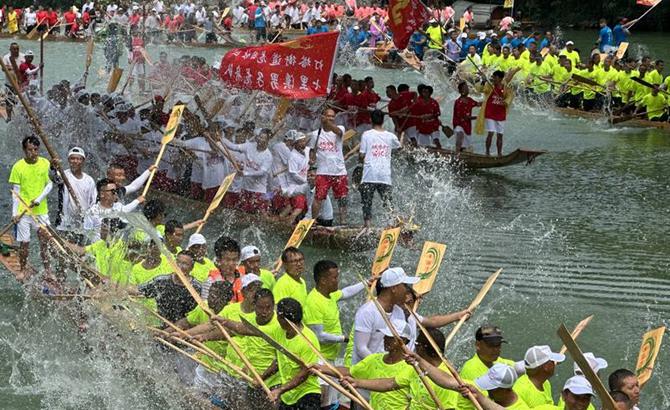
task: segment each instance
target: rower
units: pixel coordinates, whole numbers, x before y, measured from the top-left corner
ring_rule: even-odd
[[[285,211],[279,216],[292,223],[301,217],[307,211],[307,203],[306,194],[308,190],[307,175],[309,167],[309,158],[310,148],[307,146],[308,140],[305,134],[299,133],[295,135],[292,149],[289,158],[287,171],[289,175],[288,182],[289,185],[288,192],[290,196],[290,207],[288,212]]]
[[[291,298],[297,300],[300,304],[304,306],[308,295],[305,281],[303,277],[305,269],[305,258],[303,253],[297,247],[288,247],[282,252],[281,259],[285,272],[277,281],[272,290],[276,301],[286,298]]]
[[[475,386],[482,391],[486,391],[491,400],[507,409],[520,410],[526,410],[530,408],[512,388],[517,379],[517,374],[513,367],[500,363],[496,363],[485,374],[475,380]],[[484,396],[480,392],[474,393],[478,399]]]
[[[126,169],[120,162],[113,162],[107,167],[106,178],[116,185],[117,187],[116,193],[119,201],[123,202],[126,196],[138,191],[143,188],[150,175],[151,171],[155,166],[151,166],[129,184],[124,186],[126,179]]]
[[[329,193],[323,202],[319,213],[316,217],[316,224],[327,227],[332,227],[333,225],[334,216],[332,204]],[[315,185],[316,177],[316,169],[310,168],[307,176],[309,187],[307,198],[308,207],[303,219],[313,219],[313,211],[312,207],[314,202],[314,197],[316,189]]]
[[[125,206],[118,199],[118,194],[119,190],[116,184],[110,179],[105,178],[100,180],[96,183],[96,187],[98,194],[98,201],[94,205],[90,207],[84,217],[83,229],[89,234],[92,243],[100,239],[99,229],[103,218],[113,214],[133,212],[138,206],[144,202],[144,196],[140,196]]]
[[[130,278],[128,282],[134,285],[141,285],[147,283],[156,277],[171,273],[171,268],[165,256],[161,254],[160,246],[151,239],[150,239],[144,243],[144,254],[140,262],[136,263],[132,268],[130,274]]]
[[[208,279],[212,271],[216,270],[215,263],[206,256],[208,251],[206,238],[201,233],[194,233],[189,238],[187,248],[194,261],[194,265],[191,271],[191,275],[198,281],[201,283],[203,292],[202,299],[207,299],[208,290],[211,283]]]
[[[242,288],[241,281],[242,275],[237,269],[240,257],[240,247],[237,241],[229,237],[222,235],[216,241],[214,245],[214,252],[215,256],[214,263],[214,268],[210,269],[205,283],[203,287],[203,296],[204,298],[211,283],[221,280],[231,283],[233,290],[233,296],[231,303],[241,302],[244,298],[240,288]]]
[[[558,55],[565,55],[571,62],[573,67],[578,67],[580,63],[580,57],[578,52],[574,48],[574,41],[567,41],[565,44],[565,48]]]
[[[660,93],[659,86],[656,85],[651,91],[651,93],[646,95],[639,101],[635,114],[637,115],[641,113],[641,115],[646,114],[646,117],[651,121],[655,121],[666,122],[668,119],[668,100],[666,96]]]
[[[453,120],[454,134],[456,135],[455,150],[457,156],[460,156],[461,151],[472,151],[472,147],[473,143],[471,138],[472,126],[472,120],[477,118],[472,116],[472,109],[476,107],[481,107],[481,102],[476,101],[469,96],[469,88],[467,82],[463,81],[458,84],[458,89],[460,96],[454,103],[453,114]]]
[[[419,146],[442,148],[439,140],[440,134],[440,122],[439,118],[441,111],[438,102],[432,98],[433,88],[427,85],[423,85],[419,90],[419,96],[409,110],[409,114],[415,119],[414,123],[416,127],[417,133],[416,139]]]
[[[241,278],[241,286],[242,300],[238,303],[231,303],[224,307],[219,316],[230,321],[240,322],[242,318],[252,322],[255,321],[255,298],[256,292],[262,289],[262,283],[259,277],[252,273],[248,273]],[[232,363],[240,367],[244,366],[243,362],[232,347],[229,344],[224,358]],[[236,335],[232,338],[238,345],[243,344],[242,337]]]
[[[640,399],[640,394],[641,390],[639,382],[635,373],[627,369],[618,369],[609,375],[608,380],[609,389],[612,391],[620,391],[626,394],[629,398],[633,405],[633,410],[639,410],[637,406],[638,406]]]
[[[273,160],[271,151],[268,148],[269,139],[271,138],[271,130],[264,129],[256,136],[255,141],[248,141],[244,144],[238,145],[230,144],[228,140],[223,140],[224,144],[228,145],[231,150],[239,152],[243,155],[242,184],[239,207],[243,211],[249,213],[257,213],[266,214],[269,209],[269,203],[266,198],[267,194],[267,181],[270,175]]]
[[[276,143],[270,149],[272,156],[272,177],[270,181],[270,186],[272,190],[271,210],[273,214],[280,214],[285,208],[289,207],[289,197],[286,195],[289,188],[288,175],[288,163],[292,148],[294,136],[298,133],[294,130],[289,130],[284,135],[282,141]]]
[[[168,251],[175,256],[182,250],[181,246],[184,238],[184,227],[182,223],[176,220],[168,220],[165,224],[165,236],[164,234],[165,245]]]
[[[571,410],[594,409],[593,405],[591,401],[594,395],[594,392],[591,385],[584,376],[578,375],[570,378],[566,381],[563,388],[558,406],[550,405],[544,405],[533,408],[537,410]],[[609,392],[615,402],[620,402],[615,397],[618,393],[627,399],[626,395],[620,392]],[[625,410],[631,409],[626,405]],[[617,409],[622,408],[617,406]]]
[[[524,359],[526,374],[522,375],[514,384],[513,389],[517,394],[531,409],[542,405],[554,405],[551,385],[549,380],[555,373],[556,364],[561,363],[565,360],[565,355],[558,353],[552,352],[549,346],[545,345],[543,346],[535,346],[528,349]]]
[[[261,253],[259,249],[253,245],[249,245],[241,248],[240,259],[241,266],[238,267],[238,271],[243,275],[250,274],[252,273],[258,276],[263,283],[263,287],[272,290],[276,282],[275,276],[271,271],[261,268]]]
[[[80,256],[87,254],[94,258],[97,271],[104,277],[108,278],[112,283],[129,284],[129,272],[131,272],[133,264],[125,260],[125,256],[130,250],[126,251],[126,244],[119,235],[126,224],[122,222],[119,218],[104,218],[101,225],[100,232],[101,239],[83,248],[72,246]]]
[[[344,127],[335,125],[335,111],[331,108],[326,108],[323,113],[319,130],[312,133],[310,143],[310,163],[316,163],[316,171],[314,200],[311,207],[312,215],[319,216],[323,201],[327,199],[329,191],[332,189],[334,197],[338,201],[339,215],[339,223],[345,226],[347,218],[347,206],[348,186],[347,171],[344,160],[343,151],[343,143]]]
[[[362,135],[359,153],[359,163],[363,164],[363,174],[360,186],[361,198],[363,209],[364,227],[370,227],[372,218],[372,203],[375,190],[380,194],[384,207],[390,208],[392,187],[391,174],[391,153],[393,149],[401,148],[397,136],[387,131],[383,127],[384,115],[380,110],[376,110],[371,113],[373,128]]]
[[[14,105],[18,102],[16,95],[17,91],[11,86],[12,82],[8,76],[9,75],[15,74],[18,81],[18,73],[14,72],[14,65],[18,69],[20,65],[25,62],[25,57],[23,53],[21,53],[18,43],[12,42],[9,47],[9,52],[3,56],[3,62],[7,71],[5,74],[5,106],[7,114],[7,122],[11,121],[12,113]]]

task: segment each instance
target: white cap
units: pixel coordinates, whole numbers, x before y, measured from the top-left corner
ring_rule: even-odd
[[[302,140],[307,138],[307,136],[303,133],[299,132],[295,132],[297,133],[293,136],[293,141],[297,141]]]
[[[194,245],[203,245],[207,243],[205,237],[201,234],[197,233],[190,235],[187,247],[187,249]]]
[[[406,321],[397,318],[391,319],[391,323],[399,335],[401,337],[410,340],[411,338],[411,333],[409,325]],[[392,331],[389,327],[385,326],[386,327],[380,329],[379,331],[386,336],[390,337],[394,336]]]
[[[429,21],[429,23],[437,23],[437,20],[435,18],[431,18]]]
[[[497,363],[490,368],[486,374],[476,379],[475,384],[482,389],[487,391],[502,388],[512,388],[512,387],[517,379],[517,374],[513,368],[505,364]]]
[[[507,31],[506,34],[507,35],[513,36],[515,34],[511,31]]]
[[[550,361],[558,362],[559,363],[565,361],[565,355],[558,353],[552,352],[550,347],[546,345],[540,346],[534,346],[528,349],[526,353],[524,358],[526,365],[525,364],[526,369],[533,369],[537,368]]]
[[[255,282],[261,282],[260,278],[257,274],[250,273],[245,275],[241,278],[241,288],[243,289],[247,287],[249,285]]]
[[[385,288],[392,287],[401,284],[409,284],[411,285],[419,282],[420,278],[418,277],[411,277],[407,276],[403,268],[399,267],[394,267],[386,270],[382,273],[380,281],[381,285]]]
[[[68,153],[68,158],[73,155],[78,155],[84,158],[85,159],[86,157],[85,152],[82,148],[78,147],[73,147]]]
[[[32,50],[27,50],[24,54],[24,56],[34,56],[34,54]]]
[[[484,32],[478,32],[478,37],[481,39],[485,39],[486,37],[486,33]]]
[[[353,28],[354,30],[358,30],[361,28],[357,25],[354,25]]]
[[[594,395],[594,393],[591,385],[588,381],[584,376],[574,376],[567,380],[564,386],[563,390],[568,390],[572,393],[578,395],[583,395],[585,394]]]
[[[596,357],[593,353],[589,352],[584,353],[584,357],[588,362],[591,368],[595,373],[608,367],[608,363],[605,359]],[[574,363],[574,375],[582,375],[583,373],[577,363]]]
[[[572,41],[567,41],[566,43],[566,47],[568,45],[574,45],[574,42]]]
[[[251,258],[261,255],[260,251],[257,247],[253,246],[246,246],[241,249],[241,255],[240,259],[241,261],[245,261]]]

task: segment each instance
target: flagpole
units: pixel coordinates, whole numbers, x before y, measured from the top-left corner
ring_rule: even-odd
[[[635,20],[634,20],[630,26],[628,26],[628,30],[629,30],[640,20],[644,17],[650,12],[663,1],[661,0],[659,0],[659,1],[649,8],[645,13]]]

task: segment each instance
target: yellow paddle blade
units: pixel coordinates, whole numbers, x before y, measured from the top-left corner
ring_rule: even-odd
[[[349,130],[344,133],[342,138],[344,143],[345,142],[352,138],[357,134],[356,130],[352,130],[354,129],[350,130]]]
[[[575,328],[571,333],[571,337],[576,340],[581,333],[588,325],[593,318],[595,316],[591,315],[578,323]],[[567,351],[567,347],[564,345],[558,353],[563,354]]]
[[[109,80],[107,87],[107,93],[111,93],[115,91],[118,85],[123,74],[123,69],[119,68],[114,68]]]
[[[230,7],[226,7],[223,12],[222,14],[222,18],[223,17],[227,16],[230,11]]]
[[[273,119],[273,123],[277,123],[281,121],[284,117],[291,106],[292,105],[292,101],[286,98],[281,98],[279,102],[275,113]]]
[[[662,326],[644,334],[641,347],[638,358],[636,368],[636,372],[640,386],[640,389],[651,378],[656,359],[659,353],[666,327]]]
[[[94,41],[92,36],[88,41],[87,46],[86,65],[87,67],[91,65],[92,61],[92,57],[94,48]]]
[[[381,233],[380,240],[373,260],[372,271],[372,275],[376,276],[380,274],[389,267],[391,259],[401,231],[400,227],[387,229]]]
[[[461,17],[459,23],[459,28],[462,32],[466,24],[465,19],[466,18]]]
[[[162,146],[163,145],[167,144],[174,139],[178,127],[184,110],[186,105],[175,105],[172,110],[169,119],[167,126],[166,126],[164,135],[161,141]]]
[[[629,45],[629,43],[627,42],[622,42],[617,49],[616,58],[618,60],[623,58],[626,52]]]
[[[547,55],[550,50],[548,47],[544,47],[540,52],[541,56],[544,57]]]
[[[444,244],[427,241],[424,244],[423,249],[417,266],[416,275],[421,280],[412,287],[419,295],[423,295],[429,292],[432,288],[441,265],[447,246]]]
[[[291,247],[299,247],[302,242],[311,228],[315,220],[313,219],[302,219],[296,226],[284,249]]]
[[[232,173],[225,177],[220,186],[213,200],[210,204],[206,212],[206,213],[211,214],[220,204],[224,196],[231,185],[237,173]]]

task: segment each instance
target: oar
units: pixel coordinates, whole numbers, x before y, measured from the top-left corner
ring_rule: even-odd
[[[129,84],[131,79],[133,76],[134,69],[136,65],[136,63],[137,62],[133,61],[130,67],[128,75],[124,84],[121,90],[120,94],[124,94],[126,88]]]
[[[53,149],[47,136],[43,129],[39,120],[25,96],[21,93],[17,79],[14,74],[19,72],[17,71],[13,72],[8,69],[4,62],[4,59],[0,59],[0,65],[6,76],[10,81],[11,85],[25,110],[37,134],[51,157],[53,161],[52,163],[61,177],[66,188],[76,206],[77,210],[81,210],[81,206],[73,188],[69,180],[63,171],[58,153]],[[12,65],[16,65],[14,59],[10,58]]]
[[[346,161],[357,152],[359,151],[360,147],[360,143],[357,143],[351,150],[344,155],[344,161]]]
[[[296,226],[293,231],[284,248],[294,247],[298,248],[309,231],[314,223],[316,219],[302,219]],[[273,272],[278,272],[282,265],[281,257],[279,257],[275,264],[275,267],[273,268]]]
[[[416,310],[418,306],[421,297],[430,292],[434,284],[442,262],[447,246],[443,244],[429,241],[425,241],[420,258],[417,264],[416,275],[421,280],[412,286],[418,297],[412,309]]]
[[[10,190],[11,194],[20,202],[25,209],[24,212],[27,212],[33,221],[38,227],[39,229],[43,230],[46,234],[57,246],[65,254],[65,248],[52,236],[50,231],[46,227],[45,225],[41,223],[32,210],[31,211],[30,205],[25,202],[15,190]]]
[[[8,232],[16,223],[17,222],[12,221],[0,230],[0,236],[1,236]],[[20,220],[27,212],[27,210],[25,210],[21,212],[17,220]]]
[[[290,326],[296,333],[302,337],[302,338],[313,352],[318,356],[321,362],[329,369],[338,376],[341,381],[345,376],[325,358],[318,348],[316,348],[309,338],[306,337],[294,323],[289,320],[286,320]],[[360,404],[365,408],[369,410],[374,410],[363,396],[359,393],[357,389],[350,384],[345,382],[345,385],[357,399],[356,401]]]
[[[40,39],[40,71],[39,69],[40,75],[40,94],[43,95],[44,81],[44,40],[42,36]]]
[[[197,357],[195,355],[191,354],[180,348],[160,337],[155,337],[155,339],[162,344],[169,347],[187,357],[199,364],[205,368],[209,371],[213,373],[217,373],[217,370],[213,369],[210,365],[201,360]]]
[[[447,368],[449,372],[456,380],[460,385],[464,385],[463,381],[455,367],[449,361],[445,356],[443,349],[440,348],[430,334],[423,325],[415,311],[410,306],[406,306],[415,320],[418,326],[431,345],[431,346],[440,358],[442,362]],[[483,409],[472,392],[468,391],[467,397],[472,403],[477,410],[483,410]]]
[[[209,131],[210,130],[205,130],[203,133],[206,138],[209,142],[212,148],[217,151],[225,157],[233,166],[238,173],[242,171],[238,164],[233,155],[225,144],[221,143],[214,138]],[[209,115],[202,101],[198,95],[194,95],[194,100],[198,109],[202,112],[206,119]],[[211,117],[207,122],[207,126],[211,126]],[[196,120],[199,122],[199,119]]]
[[[646,81],[639,77],[631,77],[631,81],[632,80],[640,84],[649,88],[654,89],[659,88],[659,92],[660,92],[669,96],[670,96],[670,92],[661,89],[656,85],[650,83]]]
[[[242,122],[241,121],[255,100],[259,92],[260,91],[256,90],[251,95],[249,100],[242,111],[238,118],[238,121]]]
[[[627,42],[622,42],[619,46],[616,53],[615,58],[618,60],[622,59],[624,56],[629,46],[629,43]]]
[[[664,107],[662,108],[650,111],[647,111],[629,116],[623,116],[615,118],[612,118],[612,124],[617,124],[646,116],[649,114],[654,113],[662,112],[668,110],[666,109],[668,108]]]
[[[602,405],[605,410],[616,410],[617,408],[614,401],[600,379],[593,370],[575,341],[570,334],[565,325],[562,324],[558,330],[558,335],[564,343],[573,359],[579,366],[586,379],[590,382],[600,399]]]
[[[85,60],[85,69],[83,77],[83,85],[85,89],[87,81],[87,80],[89,72],[89,69],[92,62],[92,57],[94,49],[94,39],[92,35],[88,40],[87,45],[87,52]]]
[[[43,19],[38,22],[38,23],[26,36],[27,39],[32,40],[32,39],[40,26],[46,19],[46,18]]]
[[[590,85],[594,87],[598,87],[605,88],[604,86],[593,80],[575,73],[572,74],[572,79],[585,84]]]
[[[231,185],[237,173],[232,173],[225,177],[220,185],[214,198],[208,207],[204,215],[203,220],[196,230],[196,233],[200,233],[205,224],[212,213],[217,209],[221,202],[224,196]]]
[[[142,196],[146,196],[160,161],[165,151],[167,144],[173,140],[176,134],[177,129],[182,116],[183,111],[186,107],[183,105],[175,105],[172,110],[164,135],[161,141],[161,146],[153,168],[145,185]]]
[[[371,271],[373,277],[379,275],[389,267],[397,241],[400,235],[401,227],[397,227],[395,228],[386,229],[381,233],[379,242],[373,260]]]
[[[662,326],[644,334],[636,365],[635,370],[640,387],[640,389],[648,382],[652,375],[656,360],[661,348],[663,337],[666,331],[666,326]]]
[[[573,331],[572,330],[571,336],[573,339],[577,339],[577,338],[590,322],[593,318],[595,316],[591,315],[578,323]],[[563,354],[567,351],[567,348],[564,344],[558,353]]]
[[[484,285],[479,292],[475,298],[469,306],[467,310],[472,314],[476,308],[480,305],[484,298],[495,282],[502,271],[502,268],[500,268],[488,278]],[[446,349],[449,344],[459,330],[468,318],[465,314],[454,327],[451,332],[446,339],[444,348]]]
[[[106,90],[107,90],[107,93],[114,93],[117,87],[123,74],[123,69],[119,68],[120,67],[115,67],[112,72],[110,76]]]
[[[241,316],[240,319],[245,326],[256,334],[256,336],[261,338],[278,351],[278,352],[283,354],[292,361],[304,368],[309,368],[309,366],[301,359],[270,336],[263,332],[257,327]],[[339,383],[334,381],[329,377],[318,370],[313,368],[309,370],[329,385],[353,401],[364,407],[366,406],[362,403],[348,391],[342,387]]]

